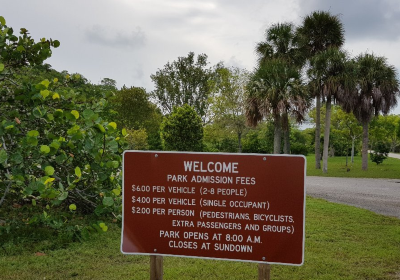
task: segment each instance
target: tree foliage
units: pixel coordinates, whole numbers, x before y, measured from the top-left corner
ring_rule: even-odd
[[[170,151],[202,151],[203,147],[203,129],[201,117],[196,112],[193,107],[186,104],[181,107],[174,107],[172,112],[169,116],[165,117],[161,125],[161,136],[163,141],[164,149]]]
[[[213,123],[218,125],[220,128],[224,128],[237,136],[237,146],[236,151],[241,153],[242,147],[241,142],[242,136],[246,129],[245,103],[247,98],[246,84],[248,83],[248,78],[249,74],[245,71],[238,68],[231,68],[219,67],[216,71],[215,86],[216,90],[211,102],[210,108],[211,114],[211,119]]]
[[[130,130],[129,137],[132,149],[135,146],[137,147],[133,149],[138,149],[138,147],[132,144],[132,138],[134,133],[137,137],[140,134],[146,133],[147,145],[140,145],[140,149],[148,149],[157,150],[161,149],[160,126],[162,119],[161,111],[149,100],[149,96],[144,88],[136,87],[123,87],[121,90],[115,91],[115,95],[111,98],[111,106],[112,110],[116,111],[115,119],[124,127]]]
[[[152,93],[153,98],[165,114],[171,113],[174,107],[186,104],[193,107],[199,116],[205,121],[208,107],[209,106],[208,101],[212,88],[209,82],[213,75],[212,69],[208,67],[207,55],[203,54],[198,55],[196,59],[194,53],[190,52],[187,57],[180,57],[171,63],[169,62],[165,65],[163,69],[160,69],[154,74],[150,76],[155,85],[155,89]]]

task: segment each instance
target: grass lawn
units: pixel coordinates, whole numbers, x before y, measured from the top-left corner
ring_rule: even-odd
[[[400,265],[400,220],[375,214],[366,210],[344,205],[340,205],[313,198],[307,198],[305,264],[299,267],[273,265],[270,279],[399,279]],[[128,256],[120,254],[120,230],[115,224],[110,226],[109,232],[102,234],[93,234],[88,241],[69,244],[65,248],[43,250],[37,253],[38,244],[19,246],[14,250],[10,247],[6,250],[0,250],[0,279],[149,279],[149,256]],[[257,263],[252,263],[171,257],[164,257],[164,279],[178,280],[199,279],[215,280],[220,279],[257,279]]]
[[[328,159],[328,171],[325,175],[321,169],[315,169],[315,155],[310,155],[306,157],[307,159],[307,176],[341,177],[364,178],[390,178],[395,179],[400,178],[400,159],[392,158],[388,158],[383,161],[383,163],[378,165],[369,160],[368,165],[368,170],[364,172],[361,168],[362,164],[361,156],[355,156],[354,163],[350,163],[350,156],[348,159],[348,163],[346,167],[346,157],[332,157]],[[321,168],[322,166],[322,159],[321,161]]]

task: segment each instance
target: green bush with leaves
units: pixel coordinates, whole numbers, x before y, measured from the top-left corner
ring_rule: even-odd
[[[161,137],[163,141],[164,150],[173,151],[203,151],[203,129],[201,117],[196,112],[193,107],[186,104],[181,107],[174,107],[172,112],[169,116],[165,117],[161,125]]]
[[[101,117],[107,107],[106,94],[101,92],[93,93],[92,88],[80,75],[63,75],[61,80],[57,78],[44,80],[39,83],[35,83],[21,77],[22,70],[41,63],[51,55],[51,47],[58,47],[59,41],[42,39],[40,43],[35,43],[25,28],[21,30],[20,38],[13,35],[12,28],[6,27],[4,18],[0,17],[0,189],[0,206],[8,199],[15,201],[27,201],[47,207],[47,211],[53,207],[61,207],[68,211],[101,214],[112,213],[116,216],[121,212],[121,154],[124,150],[126,131],[120,131],[115,122],[106,121]]]
[[[377,142],[373,147],[373,151],[370,152],[370,157],[372,162],[376,163],[378,165],[382,163],[388,156],[389,151],[390,153],[390,146],[387,144],[383,142]]]

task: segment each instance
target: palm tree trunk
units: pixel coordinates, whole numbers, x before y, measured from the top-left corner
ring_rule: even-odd
[[[279,114],[275,116],[274,131],[274,154],[280,154],[281,150],[281,135],[282,131],[281,126],[281,118]]]
[[[290,154],[290,127],[289,122],[288,115],[286,112],[283,116],[284,119],[282,121],[282,127],[284,139],[284,143],[283,152],[285,154]]]
[[[284,137],[284,154],[290,154],[290,132],[288,128],[283,131]]]
[[[331,111],[331,98],[332,97],[328,96],[326,102],[326,110],[325,127],[324,138],[323,157],[323,173],[327,173],[328,167],[329,139],[330,131]]]
[[[362,147],[362,170],[367,170],[368,168],[368,129],[369,123],[367,122],[363,122],[362,124],[363,128],[363,132]]]
[[[321,169],[320,159],[320,119],[321,101],[320,96],[317,96],[316,99],[316,119],[315,138],[315,168],[317,169]]]
[[[242,133],[240,132],[238,132],[238,153],[241,153],[242,151],[241,137]]]

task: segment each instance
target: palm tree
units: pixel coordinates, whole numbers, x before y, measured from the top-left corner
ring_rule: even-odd
[[[257,44],[256,49],[256,53],[258,57],[259,73],[255,76],[258,76],[267,73],[266,68],[270,67],[274,68],[278,67],[282,68],[283,65],[290,68],[284,71],[293,72],[297,67],[297,71],[300,71],[301,65],[301,58],[298,51],[296,35],[294,26],[290,23],[277,23],[266,30],[266,40]],[[287,109],[283,110],[276,108],[276,111],[282,112],[278,115],[273,113],[276,130],[275,133],[275,143],[281,137],[277,135],[283,131],[284,135],[284,153],[290,153],[289,132],[289,115],[287,112],[291,107],[297,107],[294,103],[293,106],[290,105],[286,105]],[[268,79],[278,77],[270,72],[268,75]],[[259,90],[266,85],[261,86],[259,79],[258,86]],[[300,116],[297,120],[302,120],[304,116]],[[280,84],[277,80],[275,84]],[[249,102],[253,105],[257,103]],[[270,105],[275,103],[271,101]],[[274,150],[278,149],[277,145]],[[297,110],[298,114],[301,110]],[[303,104],[305,102],[299,102]]]
[[[308,75],[311,80],[311,83],[315,88],[314,92],[319,92],[321,96],[325,99],[326,110],[325,119],[324,143],[323,152],[323,172],[326,173],[328,169],[329,136],[330,136],[331,105],[332,101],[338,100],[338,97],[345,95],[343,92],[347,91],[346,84],[346,76],[347,54],[335,47],[331,47],[326,50],[317,54],[310,59],[310,67],[308,71]]]
[[[374,54],[361,54],[355,60],[355,78],[356,86],[352,95],[347,96],[346,101],[343,105],[347,111],[352,111],[357,119],[363,125],[362,148],[362,170],[368,170],[368,131],[369,123],[374,116],[377,116],[381,113],[386,114],[397,105],[397,97],[400,95],[399,90],[399,81],[397,78],[397,73],[394,66],[388,64],[386,58],[373,55]]]
[[[282,116],[291,114],[296,117],[296,120],[301,121],[307,108],[307,103],[303,97],[303,87],[301,81],[300,74],[297,67],[288,64],[286,60],[275,58],[262,62],[251,76],[248,88],[250,97],[249,96],[246,112],[247,120],[250,125],[254,126],[265,117],[271,117],[274,121],[274,154],[279,154],[281,150]]]
[[[340,48],[344,43],[344,29],[342,24],[338,17],[332,15],[328,12],[320,11],[316,11],[305,17],[302,24],[297,31],[297,36],[300,47],[307,58],[311,58],[313,56],[326,50],[331,47]],[[311,92],[311,94],[316,98],[316,119],[315,142],[315,151],[316,169],[321,169],[320,160],[320,121],[321,91]]]

